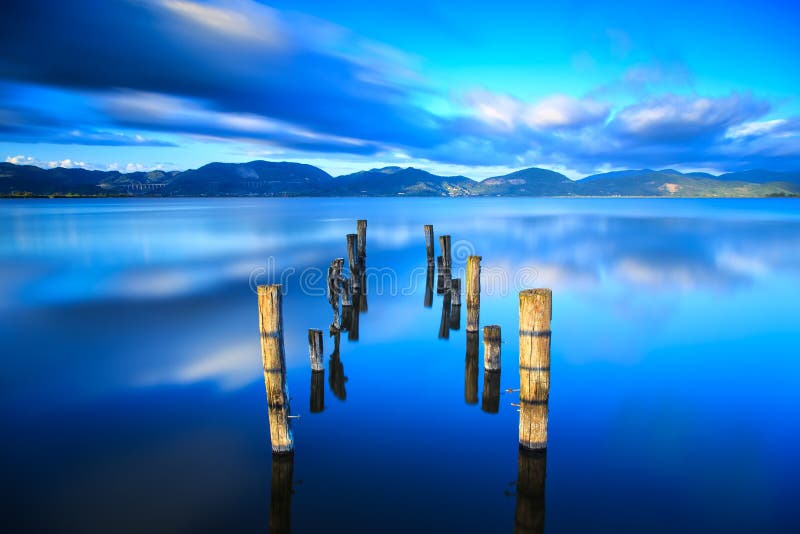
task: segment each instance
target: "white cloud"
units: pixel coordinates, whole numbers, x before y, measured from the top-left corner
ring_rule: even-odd
[[[5,162],[14,164],[19,165],[34,165],[38,162],[33,157],[22,155],[17,155],[15,156],[6,156]]]
[[[789,122],[784,119],[777,119],[773,120],[756,122],[750,122],[735,126],[728,129],[725,135],[726,138],[735,139],[746,137],[758,136],[770,134],[780,129]]]
[[[532,103],[527,103],[509,95],[493,93],[481,90],[469,92],[465,100],[472,112],[485,122],[510,129],[520,126],[525,126],[537,130],[560,128],[574,128],[602,122],[608,115],[610,108],[608,104],[589,98],[576,98],[562,94],[554,94]]]
[[[168,13],[176,15],[192,25],[199,26],[202,31],[216,33],[221,36],[249,41],[273,47],[283,47],[286,43],[285,30],[280,22],[277,12],[270,7],[246,0],[227,0],[205,3],[201,3],[184,0],[160,0],[159,4]]]

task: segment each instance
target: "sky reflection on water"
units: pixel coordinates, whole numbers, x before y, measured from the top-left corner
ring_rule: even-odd
[[[297,420],[291,520],[295,531],[416,530],[508,531],[514,525],[517,466],[515,397],[502,394],[497,415],[482,411],[483,370],[478,371],[478,404],[465,404],[465,321],[441,340],[442,295],[425,308],[423,223],[454,237],[454,272],[463,272],[466,250],[482,254],[487,290],[482,299],[481,324],[500,324],[504,335],[500,389],[517,386],[517,306],[515,282],[554,288],[551,436],[547,459],[546,531],[789,531],[799,527],[793,509],[800,488],[796,456],[800,337],[800,208],[792,200],[280,199],[133,200],[5,201],[0,205],[0,327],[4,360],[2,384],[3,469],[11,478],[7,517],[22,529],[161,531],[266,530],[269,517],[270,459],[252,277],[264,284],[293,268],[284,302],[289,387]],[[396,272],[397,290],[371,285],[357,343],[341,337],[339,369],[328,364],[334,340],[325,337],[326,369],[323,412],[310,412],[311,379],[306,343],[307,328],[327,329],[332,313],[325,298],[302,292],[299,273],[311,267],[324,272],[332,258],[345,256],[345,234],[355,232],[355,218],[368,218],[367,266]],[[336,398],[328,383],[332,369],[341,373],[347,399]],[[489,284],[491,273],[508,273],[507,286]]]

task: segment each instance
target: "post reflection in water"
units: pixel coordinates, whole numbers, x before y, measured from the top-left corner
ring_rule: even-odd
[[[294,457],[293,453],[272,454],[269,530],[270,534],[287,534],[291,532],[291,501],[293,490],[293,465]]]
[[[429,265],[427,269],[426,276],[426,282],[424,300],[424,307],[432,307],[433,297],[433,287],[434,269],[432,265]]]
[[[442,303],[442,309],[439,333],[438,335],[439,339],[449,339],[450,321],[451,295],[449,291],[446,291],[443,296]]]
[[[500,371],[484,370],[484,378],[481,410],[488,413],[498,413],[499,409],[500,391]]]
[[[311,377],[310,400],[310,413],[320,413],[324,411],[324,380],[325,370],[320,371],[312,371]]]
[[[459,305],[452,305],[450,313],[450,320],[449,329],[456,331],[460,330],[460,326],[461,306]]]
[[[515,533],[522,534],[540,534],[544,532],[545,508],[546,450],[530,450],[519,446],[518,461],[518,476],[516,490]]]
[[[478,392],[478,332],[467,332],[466,347],[465,374],[464,396],[466,404],[476,404],[478,401],[477,390]]]
[[[340,332],[337,331],[331,335],[334,337],[334,349],[330,356],[329,365],[329,385],[334,395],[341,400],[345,400],[346,396],[345,383],[348,379],[344,374],[344,368],[340,358]]]
[[[348,306],[348,320],[342,322],[347,326],[348,340],[353,341],[358,341],[359,337],[359,319],[361,308],[361,302],[363,297],[360,293],[354,292],[352,299],[352,306]],[[343,307],[343,317],[345,313]]]

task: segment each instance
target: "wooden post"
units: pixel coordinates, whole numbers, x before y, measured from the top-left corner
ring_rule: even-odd
[[[350,278],[354,292],[357,292],[360,288],[360,282],[359,269],[357,255],[357,234],[347,234],[346,238],[347,240],[347,251],[350,274]]]
[[[342,300],[342,306],[352,306],[353,302],[352,299],[353,296],[352,279],[342,279],[341,285],[342,291],[341,290]]]
[[[359,270],[363,273],[365,267],[366,255],[366,242],[367,220],[357,220],[357,257],[360,269]]]
[[[309,354],[312,371],[320,371],[324,370],[323,357],[323,342],[322,331],[318,329],[309,329],[308,332]]]
[[[544,533],[545,511],[546,452],[542,450],[533,451],[520,447],[518,454],[518,476],[516,490],[515,534],[540,534]]]
[[[501,330],[499,325],[490,325],[483,328],[484,356],[484,369],[490,371],[500,371],[501,340]]]
[[[434,263],[434,242],[433,225],[424,225],[424,229],[426,246],[427,263],[429,267],[433,267]]]
[[[281,285],[265,285],[257,287],[262,358],[268,408],[270,432],[273,453],[284,453],[293,451],[293,438],[289,423],[289,406],[285,375],[285,356],[283,336],[282,305]]]
[[[269,530],[270,534],[290,534],[291,504],[293,478],[293,454],[272,454],[271,478]]]
[[[487,413],[498,413],[499,409],[500,391],[500,371],[484,370],[484,378],[482,400],[482,410]]]
[[[312,371],[310,394],[310,413],[320,413],[324,411],[324,380],[325,370],[320,370],[318,371]]]
[[[443,259],[443,266],[448,269],[452,268],[451,245],[451,235],[440,235],[439,238],[440,247]]]
[[[434,269],[433,265],[429,265],[426,272],[426,281],[424,301],[424,307],[432,307],[433,295],[433,285]]]
[[[334,318],[330,328],[337,329],[341,328],[341,322],[339,312],[339,298],[342,291],[341,282],[341,270],[344,262],[344,258],[335,258],[331,263],[328,269],[327,280],[327,288],[328,300],[333,309]]]
[[[467,312],[467,332],[477,332],[479,325],[480,293],[480,268],[481,256],[469,256],[467,262],[466,286]]]
[[[461,278],[456,278],[451,280],[452,306],[461,306]]]
[[[477,393],[478,387],[478,334],[474,332],[467,332],[466,341],[465,378],[465,388],[464,393],[466,404],[476,404],[478,401]]]
[[[552,305],[552,293],[550,289],[532,289],[520,292],[519,299],[520,328],[519,332],[520,344],[520,405],[519,438],[520,446],[529,449],[545,449],[547,445],[548,407],[550,380],[550,352]]]
[[[439,335],[439,339],[449,339],[450,313],[451,304],[450,293],[446,292],[443,297],[442,304],[442,311],[440,323]]]

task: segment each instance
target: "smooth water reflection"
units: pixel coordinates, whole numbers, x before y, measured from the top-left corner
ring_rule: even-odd
[[[4,200],[0,205],[0,295],[2,470],[7,480],[4,516],[12,531],[266,531],[289,512],[293,531],[509,531],[543,524],[546,532],[743,531],[789,532],[800,528],[793,508],[800,491],[800,470],[796,457],[800,338],[800,204],[789,200],[283,199]],[[544,473],[544,466],[517,455],[517,395],[504,391],[518,387],[516,284],[554,288],[550,441],[546,462],[546,495],[520,473]],[[289,386],[293,401],[296,452],[289,471],[271,461],[257,327],[257,305],[248,279],[274,283],[291,268],[284,304]],[[464,268],[466,250],[482,254],[484,274],[509,273],[508,283],[482,295],[481,324],[499,324],[505,334],[500,375],[483,373],[479,336],[468,336],[460,326],[462,310],[445,302],[427,272],[422,224],[453,237],[454,276]],[[324,273],[333,258],[345,256],[345,234],[354,232],[356,218],[368,218],[368,266],[396,270],[399,288],[371,287],[366,301],[355,303],[341,334],[325,338],[326,369],[320,377],[310,373],[306,329],[328,329],[332,313],[323,288],[299,277],[310,266]],[[322,291],[304,295],[300,283]]]

